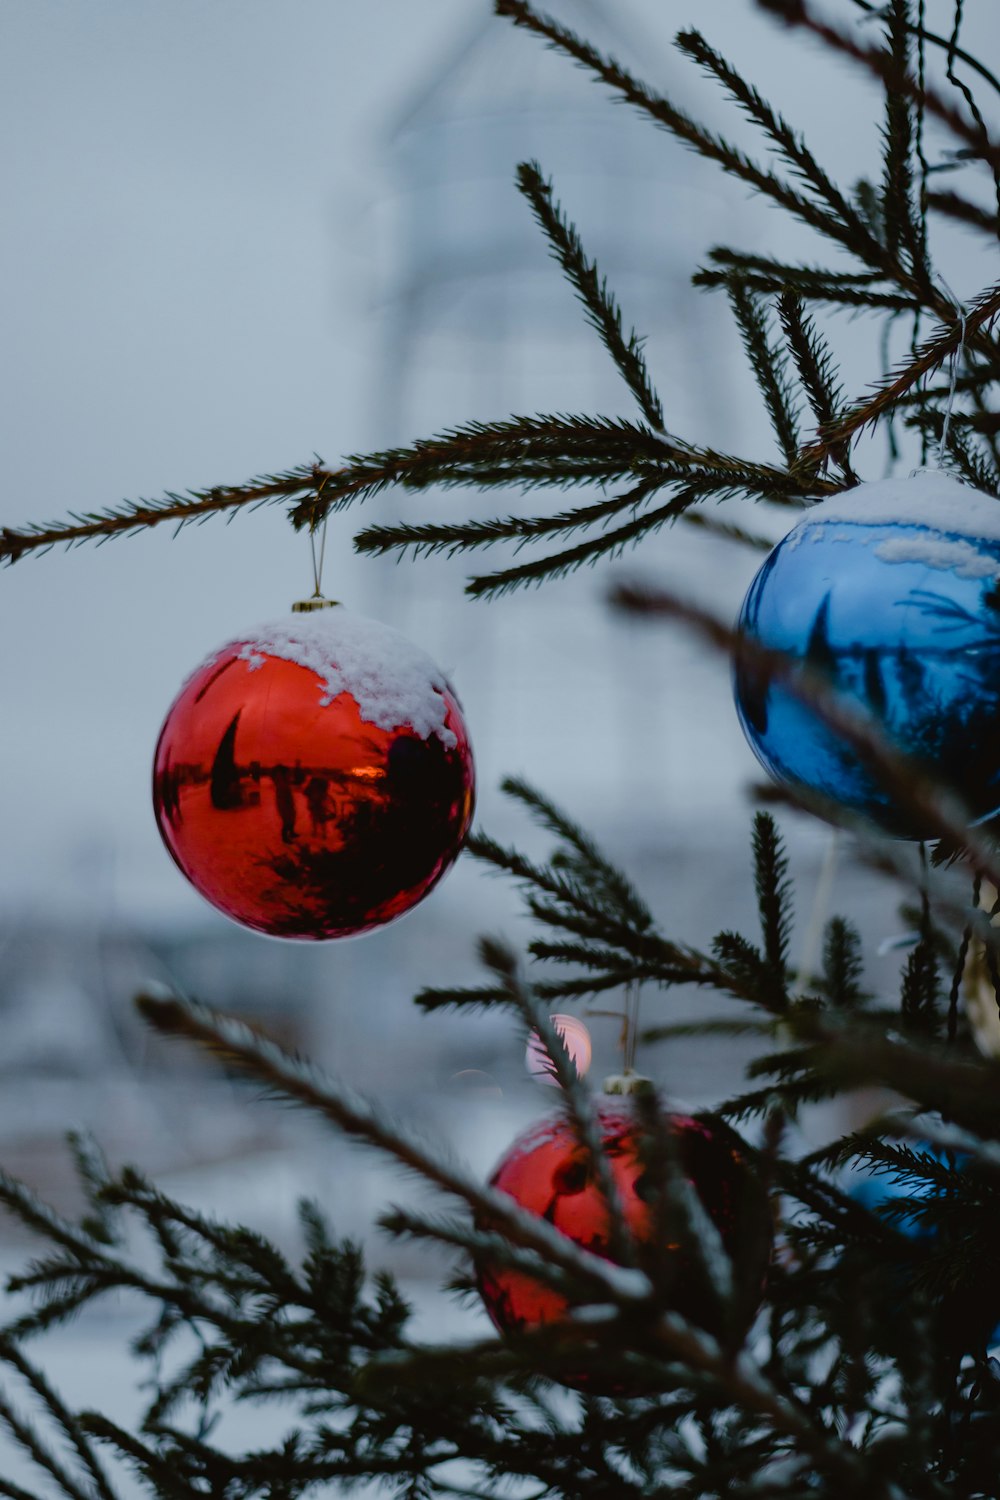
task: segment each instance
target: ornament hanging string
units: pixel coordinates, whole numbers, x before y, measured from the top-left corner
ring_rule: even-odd
[[[641,986],[637,981],[630,981],[626,987],[622,1042],[623,1062],[623,1069],[626,1074],[634,1072],[638,1041],[638,1028],[641,994]]]
[[[956,296],[942,276],[938,273],[936,280],[956,310],[960,326],[960,339],[950,357],[949,376],[949,388],[941,434],[937,447],[937,465],[943,469],[956,394],[960,363],[965,352],[967,315],[964,305]]]
[[[325,556],[328,515],[324,514],[323,520],[319,524],[318,529],[315,525],[310,527],[309,535],[314,586],[313,599],[323,599],[322,584],[322,578]],[[317,530],[319,534],[319,545],[317,551]]]

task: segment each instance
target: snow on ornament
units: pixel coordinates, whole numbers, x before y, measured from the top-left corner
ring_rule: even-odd
[[[891,743],[959,794],[975,820],[983,821],[1000,808],[1000,502],[939,471],[920,471],[908,477],[860,485],[811,508],[771,553],[750,585],[738,623],[744,635],[822,672],[844,698],[856,702],[875,719]],[[758,759],[774,780],[813,791],[901,838],[929,837],[853,750],[782,684],[764,680],[751,664],[740,663],[735,672],[734,691],[741,725]]]
[[[217,650],[188,678],[166,717],[154,755],[153,796],[157,824],[168,850],[185,876],[210,903],[245,927],[276,937],[317,941],[361,934],[397,918],[423,899],[453,864],[471,820],[475,790],[472,754],[459,702],[445,677],[429,657],[394,630],[337,606],[298,613],[241,634]]]
[[[663,1109],[661,1118],[673,1141],[682,1170],[697,1193],[732,1262],[738,1327],[729,1331],[744,1334],[759,1307],[770,1255],[771,1221],[767,1196],[741,1151],[738,1137],[727,1128]],[[591,1161],[562,1111],[547,1116],[516,1139],[493,1173],[490,1185],[513,1198],[521,1207],[542,1218],[576,1244],[605,1259],[612,1260],[606,1202],[593,1174]],[[685,1235],[679,1225],[658,1237],[650,1206],[649,1179],[643,1159],[643,1137],[633,1094],[602,1098],[595,1104],[601,1139],[618,1190],[626,1223],[634,1238],[639,1265],[657,1265],[657,1283],[669,1285],[668,1303],[693,1323],[721,1335],[717,1308],[695,1257],[683,1248]],[[477,1269],[479,1291],[491,1320],[501,1333],[512,1334],[567,1320],[572,1306],[564,1296],[527,1274],[483,1262]],[[593,1378],[573,1375],[565,1383],[597,1390]]]

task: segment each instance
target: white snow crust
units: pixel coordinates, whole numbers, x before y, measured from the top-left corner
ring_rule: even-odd
[[[796,526],[796,531],[833,522],[877,526],[900,524],[925,526],[942,535],[957,535],[983,541],[1000,542],[1000,500],[963,483],[942,470],[919,470],[911,474],[859,485],[820,503],[806,512]]]
[[[403,635],[384,624],[339,607],[294,615],[264,624],[236,637],[229,645],[240,645],[239,658],[246,661],[250,672],[260,669],[268,655],[293,662],[315,673],[322,706],[327,706],[345,690],[354,698],[365,721],[385,730],[407,723],[424,740],[435,734],[447,748],[455,747],[457,736],[446,725],[447,704],[443,695],[450,684],[431,658]]]
[[[998,576],[1000,569],[996,559],[982,553],[969,541],[927,533],[883,539],[874,549],[877,557],[888,562],[913,562],[954,573],[958,576],[972,579]]]

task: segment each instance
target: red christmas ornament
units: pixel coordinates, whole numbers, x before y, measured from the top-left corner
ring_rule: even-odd
[[[457,698],[432,660],[395,631],[337,606],[291,616],[241,636],[212,655],[186,682],[166,717],[156,748],[153,781],[154,810],[161,834],[178,867],[207,900],[231,918],[256,931],[282,938],[319,940],[356,935],[393,921],[426,896],[454,862],[472,817],[475,777],[469,740]]]
[[[766,1195],[741,1153],[736,1136],[724,1127],[710,1126],[687,1116],[665,1112],[661,1118],[672,1135],[681,1165],[721,1237],[733,1264],[744,1333],[759,1305],[770,1252],[771,1224]],[[561,1111],[536,1124],[516,1140],[491,1177],[491,1185],[510,1195],[519,1205],[549,1222],[576,1244],[610,1261],[609,1215],[586,1153]],[[641,1131],[630,1096],[602,1098],[596,1106],[603,1142],[628,1226],[638,1246],[640,1263],[659,1264],[661,1285],[664,1256],[675,1261],[668,1269],[669,1303],[693,1323],[717,1333],[714,1303],[703,1282],[702,1273],[679,1243],[656,1244],[651,1212],[644,1195],[645,1171],[640,1155]],[[565,1320],[571,1305],[565,1297],[528,1275],[511,1269],[479,1265],[478,1288],[494,1325],[505,1335]],[[566,1383],[595,1388],[592,1378],[573,1376]]]

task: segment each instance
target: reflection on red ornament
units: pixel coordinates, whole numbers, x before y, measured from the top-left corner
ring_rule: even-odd
[[[771,1226],[767,1197],[739,1149],[738,1138],[728,1130],[683,1115],[663,1113],[662,1121],[671,1134],[680,1164],[718,1232],[734,1266],[741,1335],[749,1326],[759,1305],[770,1252]],[[493,1174],[490,1184],[511,1196],[522,1207],[544,1219],[578,1245],[605,1259],[611,1259],[608,1212],[588,1159],[563,1112],[544,1119],[516,1140]],[[652,1272],[656,1285],[665,1286],[667,1303],[696,1325],[718,1333],[717,1311],[694,1256],[683,1248],[684,1233],[669,1233],[657,1244],[648,1198],[648,1179],[641,1157],[641,1135],[632,1100],[627,1096],[601,1099],[596,1106],[602,1142],[617,1187],[627,1225],[636,1242],[638,1262]],[[566,1320],[571,1305],[564,1296],[523,1272],[482,1264],[478,1268],[478,1287],[493,1323],[502,1333],[511,1334]],[[573,1376],[566,1383],[597,1389],[592,1377]]]
[[[161,835],[179,868],[206,899],[237,922],[271,936],[318,941],[363,933],[400,917],[427,894],[455,861],[471,819],[474,795],[473,758],[460,706],[434,664],[396,633],[337,608],[318,618],[304,615],[223,647],[188,680],[169,711],[156,748],[153,784],[154,808]]]

